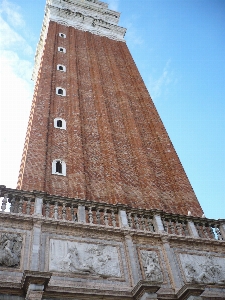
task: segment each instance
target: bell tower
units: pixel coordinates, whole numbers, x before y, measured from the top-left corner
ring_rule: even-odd
[[[202,216],[202,210],[170,140],[127,47],[124,37],[126,29],[118,26],[120,14],[109,9],[107,4],[99,1],[55,1],[47,1],[45,16],[39,44],[37,50],[35,66],[33,75],[36,85],[30,118],[18,182],[18,189],[29,190],[40,190],[55,195],[92,200],[113,204],[122,203],[136,208],[159,209],[169,212],[185,214],[191,210],[195,216]]]
[[[126,30],[118,25],[120,14],[109,9],[106,3],[96,0],[47,0],[43,25],[35,59],[33,77],[35,89],[19,175],[17,190],[0,185],[0,195],[2,202],[0,209],[0,299],[7,300],[87,300],[198,300],[225,300],[225,219],[213,220],[205,217],[183,168],[124,40]]]

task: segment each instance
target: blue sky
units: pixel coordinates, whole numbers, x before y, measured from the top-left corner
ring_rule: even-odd
[[[208,218],[225,218],[225,70],[225,0],[107,0],[111,8],[122,12],[120,25],[127,28],[126,40],[128,46],[177,152],[198,198]],[[44,12],[45,0],[1,0],[0,5],[0,64],[2,72],[0,76],[1,98],[1,178],[0,183],[13,188],[16,184],[32,97],[34,83],[30,80],[33,66],[33,60],[41,28]]]

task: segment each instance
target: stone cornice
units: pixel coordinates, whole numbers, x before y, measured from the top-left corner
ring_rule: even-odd
[[[38,73],[41,63],[41,59],[43,54],[45,42],[48,30],[49,22],[52,21],[56,22],[65,26],[70,26],[83,31],[87,31],[100,36],[104,36],[112,40],[121,41],[125,42],[124,38],[126,31],[126,29],[117,25],[119,21],[120,13],[108,9],[108,4],[102,2],[97,0],[47,0],[42,28],[39,42],[37,48],[35,58],[35,63],[33,72],[32,76],[32,80],[36,81]]]

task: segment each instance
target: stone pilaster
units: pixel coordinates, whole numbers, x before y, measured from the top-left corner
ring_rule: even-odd
[[[125,238],[125,243],[127,251],[129,258],[130,266],[131,268],[133,285],[135,285],[142,279],[142,275],[141,274],[139,265],[137,260],[138,258],[138,256],[136,248],[133,243],[131,235],[126,235]]]

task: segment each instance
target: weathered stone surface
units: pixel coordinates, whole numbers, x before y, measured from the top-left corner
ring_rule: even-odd
[[[225,284],[225,258],[221,258],[210,255],[211,254],[205,255],[198,255],[180,254],[180,258],[185,275],[187,282],[204,283],[210,283]]]
[[[96,244],[82,243],[66,241],[51,239],[50,244],[50,256],[49,267],[50,271],[69,272],[83,274],[88,274],[105,277],[121,277],[121,273],[119,265],[118,251],[116,247],[111,246],[102,244]]]
[[[18,267],[20,263],[21,252],[22,244],[22,239],[21,235],[17,234],[7,233],[1,233],[0,240],[0,266],[13,267]]]

